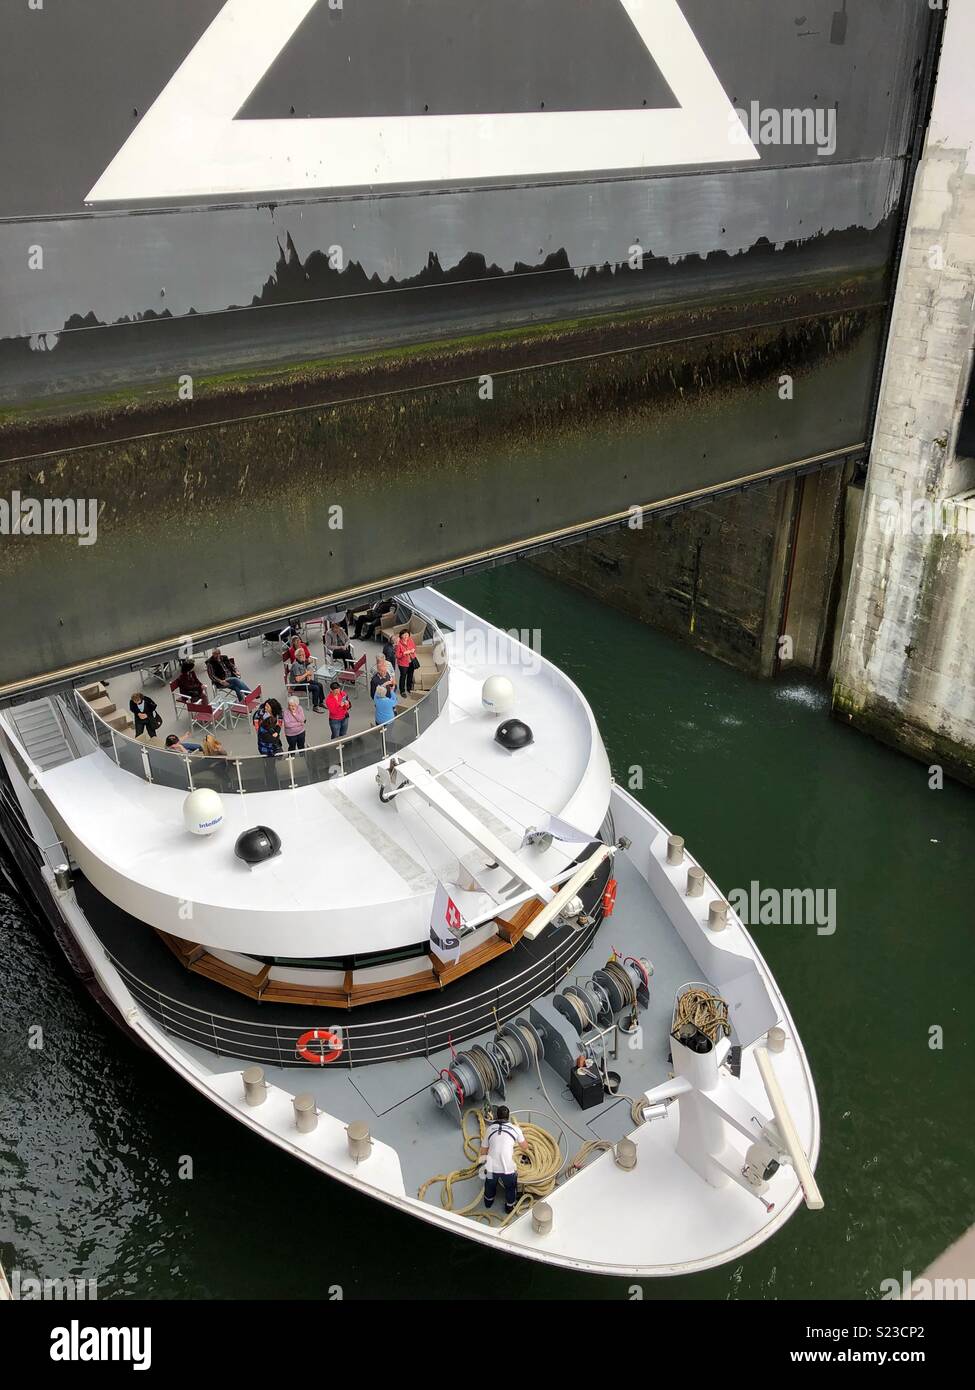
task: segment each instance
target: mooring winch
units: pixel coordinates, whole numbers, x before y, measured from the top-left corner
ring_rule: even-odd
[[[449,1067],[441,1070],[440,1077],[430,1088],[430,1093],[439,1109],[455,1103],[462,1109],[464,1105],[487,1099],[492,1091],[505,1098],[507,1078],[522,1066],[529,1070],[537,1065],[544,1057],[544,1030],[532,1024],[528,1019],[520,1018],[504,1025],[487,1046],[477,1045],[454,1056]]]
[[[600,970],[595,971],[590,979],[567,987],[563,992],[554,995],[552,1002],[555,1009],[568,1020],[580,1036],[598,1024],[607,1024],[623,1011],[629,1008],[633,1022],[638,1008],[646,1008],[649,1004],[649,980],[653,973],[652,963],[644,958],[628,957],[621,959],[614,957]]]

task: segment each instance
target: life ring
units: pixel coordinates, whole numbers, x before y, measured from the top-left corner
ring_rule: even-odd
[[[614,878],[610,878],[607,882],[602,897],[602,908],[603,918],[607,918],[611,916],[614,911],[618,884]]]
[[[306,1032],[299,1037],[296,1044],[296,1053],[308,1062],[315,1065],[322,1065],[336,1061],[343,1051],[342,1039],[335,1031],[328,1029],[314,1029]],[[322,1050],[314,1051],[308,1045],[317,1041],[329,1044],[332,1050],[326,1053]]]

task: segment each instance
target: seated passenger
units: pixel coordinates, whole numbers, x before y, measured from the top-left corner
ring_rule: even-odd
[[[175,734],[171,734],[166,737],[165,745],[167,749],[174,752],[187,754],[198,753],[202,751],[202,745],[191,741],[181,739],[179,735]]]
[[[187,659],[181,662],[180,674],[177,679],[177,687],[178,693],[192,703],[207,703],[206,691],[195,669],[195,664],[193,660]]]
[[[395,708],[398,702],[397,690],[395,681],[392,677],[385,684],[378,687],[374,696],[374,701],[376,716],[376,725],[380,726],[391,722],[395,715]]]
[[[282,654],[282,659],[287,667],[298,658],[310,664],[311,658],[311,651],[303,637],[294,636],[290,644]]]
[[[288,683],[293,686],[306,687],[311,691],[313,712],[322,713],[325,700],[324,686],[314,677],[314,671],[307,661],[296,657],[289,668]]]
[[[215,648],[206,663],[206,669],[216,689],[232,689],[241,700],[252,689],[240,676],[234,659],[221,653],[220,648]]]
[[[341,659],[347,668],[353,664],[354,659],[347,632],[338,623],[330,623],[324,637],[324,646],[327,659],[332,660]]]
[[[357,619],[354,634],[355,639],[371,639],[380,625],[382,617],[396,608],[395,599],[389,599],[379,599],[367,610],[359,615]]]

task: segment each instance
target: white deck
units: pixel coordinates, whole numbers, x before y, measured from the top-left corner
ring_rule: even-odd
[[[140,920],[189,940],[243,953],[311,958],[383,950],[424,939],[437,878],[456,882],[459,858],[470,856],[471,846],[412,791],[384,805],[379,799],[374,767],[304,788],[222,796],[225,823],[212,837],[191,836],[182,825],[183,791],[141,781],[100,750],[40,774],[40,790],[51,821],[90,881],[109,899]],[[519,849],[526,826],[541,823],[547,811],[564,816],[589,836],[603,821],[610,794],[610,768],[587,707],[572,683],[546,663],[526,666],[532,654],[505,638],[496,643],[490,667],[469,664],[470,632],[480,621],[468,615],[466,642],[447,634],[451,697],[443,714],[404,752],[434,771],[448,773],[442,783],[512,849]],[[516,689],[515,713],[535,730],[535,744],[512,755],[494,740],[497,721],[481,709],[481,683],[491,673],[507,674]],[[250,870],[232,852],[241,831],[260,824],[272,827],[283,841],[280,856]],[[491,909],[510,876],[502,870],[484,874],[478,865],[479,881],[487,891],[454,894],[467,918]],[[534,871],[553,878],[573,857],[572,848],[556,844],[546,852],[529,851]],[[436,595],[439,611],[459,621],[465,612]]]
[[[465,1164],[455,1117],[434,1107],[427,1092],[446,1054],[342,1072],[268,1069],[269,1100],[257,1109],[245,1105],[239,1065],[168,1037],[132,1000],[70,893],[58,897],[60,907],[100,979],[133,1029],[181,1075],[228,1114],[328,1176],[469,1239],[530,1258],[592,1272],[648,1278],[690,1272],[739,1258],[779,1230],[803,1202],[794,1171],[785,1165],[773,1177],[764,1198],[775,1205],[770,1213],[755,1196],[732,1183],[711,1187],[676,1153],[677,1106],[663,1118],[633,1129],[623,1100],[588,1112],[579,1111],[548,1066],[542,1066],[554,1115],[533,1077],[519,1072],[509,1084],[508,1102],[514,1112],[556,1133],[570,1125],[581,1138],[567,1132],[562,1152],[572,1158],[586,1134],[614,1140],[628,1133],[638,1146],[637,1169],[624,1172],[606,1152],[562,1184],[546,1199],[555,1211],[554,1227],[547,1237],[536,1236],[527,1213],[500,1230],[440,1208],[436,1189],[420,1202],[416,1187],[426,1178]],[[646,881],[678,873],[665,868],[666,830],[617,791],[613,811],[631,833],[639,820],[644,827],[620,868],[621,888],[616,917],[573,974],[585,973],[604,956],[610,940],[671,962],[651,984],[651,1010],[644,1017],[645,1048],[612,1064],[624,1077],[622,1089],[631,1095],[664,1079],[673,971],[680,972],[681,943],[667,937],[670,915]],[[784,1026],[787,1042],[774,1064],[802,1143],[815,1167],[819,1146],[819,1122],[814,1087],[793,1022],[762,959],[742,926],[733,922],[726,954],[747,957],[769,998],[771,1019]],[[771,1114],[750,1045],[742,1057],[740,1093],[756,1114]],[[343,1144],[344,1127],[353,1119],[366,1119],[377,1144],[366,1163],[353,1164]],[[306,1137],[296,1131],[291,1103],[295,1092],[312,1090],[322,1111],[317,1129]],[[694,906],[685,925],[690,940],[703,948],[688,955],[701,979],[708,941],[702,913]],[[743,1155],[744,1139],[729,1129],[729,1153]],[[458,1206],[477,1193],[474,1183],[458,1189]],[[709,880],[704,901],[719,891]]]

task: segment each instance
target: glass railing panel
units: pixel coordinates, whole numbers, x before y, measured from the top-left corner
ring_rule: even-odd
[[[116,735],[115,746],[118,757],[119,766],[125,770],[145,780],[145,771],[142,746],[134,740],[121,735]]]
[[[417,738],[417,712],[419,706],[413,709],[405,710],[399,714],[389,723],[383,726],[386,750],[388,755],[400,752]]]
[[[257,755],[237,760],[243,792],[256,792],[286,790],[291,786],[287,759],[282,755],[268,757]]]
[[[295,788],[307,786],[314,780],[308,763],[306,750],[297,749],[286,755],[290,773]]]
[[[199,788],[210,789],[222,794],[235,794],[239,792],[236,761],[228,758],[195,756],[189,760],[189,772],[192,778],[194,789]]]
[[[186,758],[163,749],[149,746],[147,752],[152,781],[157,784],[189,791],[190,784]]]
[[[94,738],[95,734],[94,725],[94,717],[87,704],[76,691],[72,691],[67,704],[69,711],[75,715],[85,732]]]
[[[377,764],[383,758],[383,745],[381,732],[377,727],[365,731],[347,740],[342,742],[342,757],[346,774]]]
[[[330,743],[319,747],[306,749],[303,756],[309,782],[316,783],[332,780],[342,775],[342,764],[339,744]],[[348,745],[344,743],[340,746],[344,749]]]
[[[102,720],[98,716],[94,716],[95,732],[95,737],[100,747],[106,750],[114,760],[113,741],[113,735],[115,731]]]
[[[414,708],[419,732],[421,733],[426,729],[436,720],[438,713],[438,696],[436,689],[427,693],[423,700]]]

